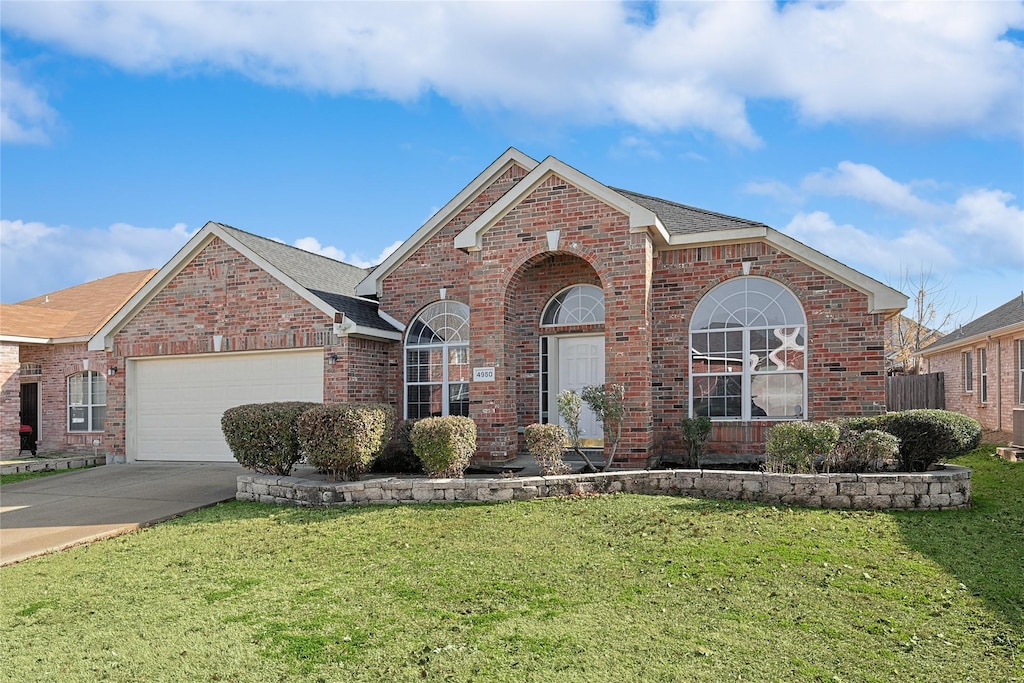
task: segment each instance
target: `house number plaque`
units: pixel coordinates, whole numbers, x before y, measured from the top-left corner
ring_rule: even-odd
[[[478,368],[473,368],[473,382],[491,382],[495,381],[495,367],[480,367]]]

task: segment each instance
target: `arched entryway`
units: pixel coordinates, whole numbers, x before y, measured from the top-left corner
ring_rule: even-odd
[[[581,390],[583,386],[604,384],[605,380],[605,299],[600,277],[587,261],[574,255],[554,252],[536,257],[522,266],[509,284],[509,316],[506,323],[509,365],[515,369],[516,410],[520,427],[534,422],[561,423],[557,408],[557,393],[566,389]],[[601,425],[586,408],[581,424],[581,435],[586,446],[599,447],[602,443]]]

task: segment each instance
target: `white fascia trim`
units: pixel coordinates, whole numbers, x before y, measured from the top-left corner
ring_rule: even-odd
[[[89,340],[88,349],[94,351],[111,350],[113,337],[120,330],[147,304],[204,248],[216,238],[220,238],[231,247],[259,266],[287,287],[333,320],[335,310],[233,237],[217,223],[210,221],[199,231],[143,287]]]
[[[473,200],[484,189],[488,187],[514,164],[530,171],[536,167],[538,162],[515,148],[510,147],[433,216],[357,285],[356,294],[362,296],[382,296],[381,285],[384,278],[413,253],[439,229]]]
[[[349,336],[376,339],[381,340],[400,341],[403,337],[402,333],[398,331],[389,331],[366,327],[358,325],[354,325],[341,336]]]
[[[630,231],[639,232],[654,228],[655,236],[659,236],[668,244],[668,233],[654,212],[637,204],[599,182],[553,157],[549,156],[537,166],[513,188],[455,237],[454,247],[478,252],[482,247],[482,237],[486,232],[551,175],[556,175],[581,190],[627,215],[630,220]]]
[[[53,338],[43,338],[27,337],[12,335],[0,335],[0,342],[18,343],[47,344],[55,343]]]
[[[794,239],[767,226],[753,226],[734,230],[722,230],[671,236],[669,246],[678,248],[705,245],[715,245],[745,242],[761,238],[770,245],[819,270],[867,295],[869,312],[886,314],[899,312],[907,306],[908,296],[870,277],[861,273]]]
[[[395,327],[398,332],[404,334],[406,326],[396,319],[378,308],[378,315],[384,320],[390,324]]]
[[[963,351],[965,346],[969,346],[974,347],[978,342],[987,340],[988,337],[996,338],[1011,335],[1017,332],[1024,332],[1024,323],[1014,323],[1009,325],[958,339],[954,342],[947,343],[933,350],[929,346],[911,355],[918,357],[925,357],[942,353],[955,352]]]

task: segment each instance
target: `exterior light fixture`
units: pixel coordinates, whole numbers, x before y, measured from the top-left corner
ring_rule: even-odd
[[[337,364],[338,359],[338,355],[335,353],[331,353],[328,357],[328,361],[329,365],[333,366]]]
[[[107,372],[108,376],[112,376],[117,374],[118,370],[119,369],[115,366],[112,366],[108,367]]]

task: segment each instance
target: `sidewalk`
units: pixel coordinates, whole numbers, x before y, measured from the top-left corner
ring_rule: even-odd
[[[187,512],[235,498],[238,476],[248,471],[238,465],[229,463],[133,463],[98,467],[82,471],[54,475],[7,485],[0,488],[0,566],[84,543],[122,534],[169,519]]]

